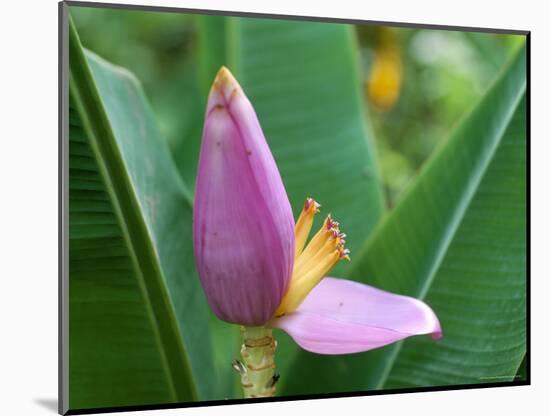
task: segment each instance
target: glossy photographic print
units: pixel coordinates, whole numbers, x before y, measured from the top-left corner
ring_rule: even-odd
[[[61,286],[60,413],[164,408],[529,384],[528,214],[529,32],[255,15],[222,12],[65,2],[60,4],[60,36],[67,88],[61,104],[65,221]]]

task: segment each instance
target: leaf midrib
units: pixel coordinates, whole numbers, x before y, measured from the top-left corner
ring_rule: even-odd
[[[198,396],[192,377],[192,372],[173,309],[164,281],[157,253],[154,249],[150,232],[142,215],[134,186],[124,167],[124,162],[119,150],[103,103],[94,80],[73,22],[70,20],[69,46],[70,56],[70,93],[80,115],[99,169],[116,215],[135,270],[137,283],[142,293],[159,349],[160,355],[172,397],[176,401],[197,400]],[[171,330],[169,334],[161,334],[157,313],[150,293],[153,288],[159,291],[159,300],[157,307],[162,308]],[[179,356],[169,363],[167,353],[168,343],[172,343]],[[116,177],[123,183],[123,189],[128,197],[126,204],[119,198],[120,191],[117,187]],[[157,287],[148,286],[144,273],[148,269],[152,271],[149,278],[149,284]],[[140,251],[145,251],[149,255],[142,258],[136,254]],[[96,123],[91,122],[89,114],[94,114]],[[129,226],[132,219],[137,228]],[[186,380],[191,383],[181,383],[180,380]],[[179,368],[175,365],[179,360]],[[101,143],[99,137],[103,138]],[[186,200],[191,203],[186,196]]]

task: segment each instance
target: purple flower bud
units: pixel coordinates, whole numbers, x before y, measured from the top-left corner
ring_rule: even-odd
[[[215,314],[224,321],[251,326],[262,325],[272,318],[289,284],[294,260],[294,222],[290,204],[281,177],[267,143],[252,105],[237,82],[228,69],[222,67],[216,76],[208,100],[199,161],[193,217],[193,236],[195,257],[199,276],[208,301]]]

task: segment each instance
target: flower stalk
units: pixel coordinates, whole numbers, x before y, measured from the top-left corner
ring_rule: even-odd
[[[275,363],[274,359],[277,342],[273,337],[271,328],[262,327],[249,327],[241,326],[241,333],[243,340],[241,351],[242,363],[237,361],[232,365],[239,372],[245,398],[266,397],[270,397],[274,396],[276,387],[275,386],[279,376],[275,374]]]

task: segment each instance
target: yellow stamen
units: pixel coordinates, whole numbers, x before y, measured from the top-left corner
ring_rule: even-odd
[[[295,259],[301,254],[306,242],[308,236],[310,232],[315,214],[319,212],[320,205],[316,201],[311,198],[307,198],[301,213],[296,223],[295,230]]]
[[[349,251],[345,247],[345,235],[339,231],[339,224],[328,215],[320,229],[311,240],[304,249],[305,243],[312,227],[313,217],[320,207],[313,199],[308,198],[295,228],[296,244],[296,253],[293,273],[289,287],[274,316],[280,316],[295,311],[310,292],[340,259],[350,260]]]
[[[336,235],[335,239],[333,233],[329,231],[324,234],[329,236],[325,241],[321,248],[314,253],[308,256],[299,256],[301,261],[295,264],[293,272],[293,276],[300,280],[307,271],[313,268],[318,264],[332,252],[336,250],[342,239]]]
[[[330,254],[323,259],[321,263],[309,270],[302,276],[297,279],[292,279],[288,290],[275,314],[277,316],[294,311],[302,302],[309,293],[319,282],[330,269],[336,264],[339,259],[339,253],[337,250],[333,250]]]
[[[314,254],[321,248],[330,236],[331,229],[330,231],[329,225],[332,220],[330,214],[324,221],[322,226],[314,236],[306,247],[303,251],[300,256],[295,256],[295,260],[294,267],[299,267],[300,263]]]

